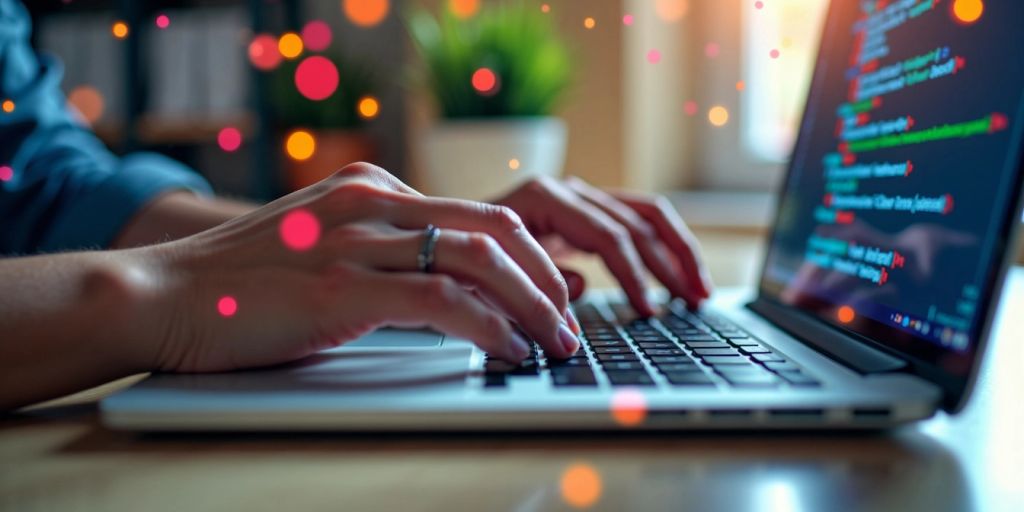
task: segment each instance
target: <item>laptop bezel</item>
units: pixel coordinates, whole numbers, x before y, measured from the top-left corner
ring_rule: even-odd
[[[994,320],[1006,275],[1012,264],[1024,208],[1024,145],[1020,140],[1024,126],[1017,121],[1010,136],[1018,140],[1015,158],[1017,162],[1013,187],[1016,192],[1009,200],[1012,206],[1003,217],[993,254],[994,272],[990,272],[978,307],[981,312],[972,349],[960,356],[967,360],[967,371],[961,375],[945,371],[941,366],[896,349],[889,345],[827,321],[820,316],[779,300],[767,290],[766,279],[777,229],[781,222],[782,202],[794,176],[794,159],[791,154],[781,185],[777,191],[772,224],[766,235],[766,252],[762,262],[755,301],[750,306],[755,312],[776,324],[789,325],[811,322],[825,329],[816,329],[816,337],[828,332],[833,339],[816,341],[801,337],[799,332],[789,332],[810,346],[835,357],[835,353],[824,347],[831,345],[853,344],[889,354],[906,362],[908,371],[939,386],[943,392],[942,409],[951,412],[959,411],[966,404],[975,383],[979,367],[987,350]],[[816,89],[823,87],[824,73],[819,70],[828,43],[826,36],[838,16],[837,3],[833,1],[829,6],[819,42],[812,79],[808,91],[794,148],[799,148],[809,134],[805,128],[808,124],[809,108]],[[1024,101],[1018,103],[1017,119],[1024,119]]]

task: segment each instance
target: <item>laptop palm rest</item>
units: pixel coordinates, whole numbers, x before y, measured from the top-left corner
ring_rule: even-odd
[[[444,335],[433,331],[423,329],[419,330],[412,330],[387,328],[378,330],[347,343],[342,347],[373,348],[400,347],[405,348],[420,348],[441,347]]]

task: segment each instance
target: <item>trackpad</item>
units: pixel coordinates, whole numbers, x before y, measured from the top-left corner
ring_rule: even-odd
[[[433,331],[423,329],[417,330],[412,330],[384,328],[342,345],[342,347],[375,348],[391,347],[414,348],[422,348],[441,347],[444,335]]]

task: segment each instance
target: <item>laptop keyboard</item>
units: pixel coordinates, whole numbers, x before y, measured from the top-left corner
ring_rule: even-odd
[[[686,310],[677,302],[664,307],[664,314],[649,319],[639,318],[627,304],[611,304],[612,319],[606,318],[595,305],[586,304],[575,307],[583,332],[580,350],[570,359],[549,359],[534,345],[529,357],[517,365],[486,357],[485,362],[484,387],[489,388],[505,388],[510,378],[550,376],[550,381],[555,388],[594,388],[604,385],[646,387],[705,387],[770,388],[784,386],[807,387],[821,386],[819,382],[795,364],[724,317]]]

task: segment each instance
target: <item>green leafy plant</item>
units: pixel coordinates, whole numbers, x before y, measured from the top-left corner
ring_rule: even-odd
[[[269,81],[270,103],[276,122],[284,128],[303,127],[313,129],[347,129],[361,127],[365,121],[357,113],[358,101],[363,97],[373,92],[374,88],[371,72],[364,66],[346,60],[336,53],[322,54],[335,64],[339,72],[339,88],[328,98],[318,101],[308,99],[299,92],[294,80],[296,69],[302,59],[285,61],[272,73]]]
[[[570,85],[573,72],[573,61],[566,44],[559,36],[550,15],[542,13],[539,6],[526,0],[498,3],[486,2],[480,12],[468,20],[459,19],[446,10],[439,18],[421,10],[413,12],[407,19],[409,31],[426,68],[426,79],[444,118],[511,116],[543,116],[551,114]],[[483,67],[494,72],[498,79],[496,89],[490,94],[483,94],[474,89],[472,83],[473,74]]]

